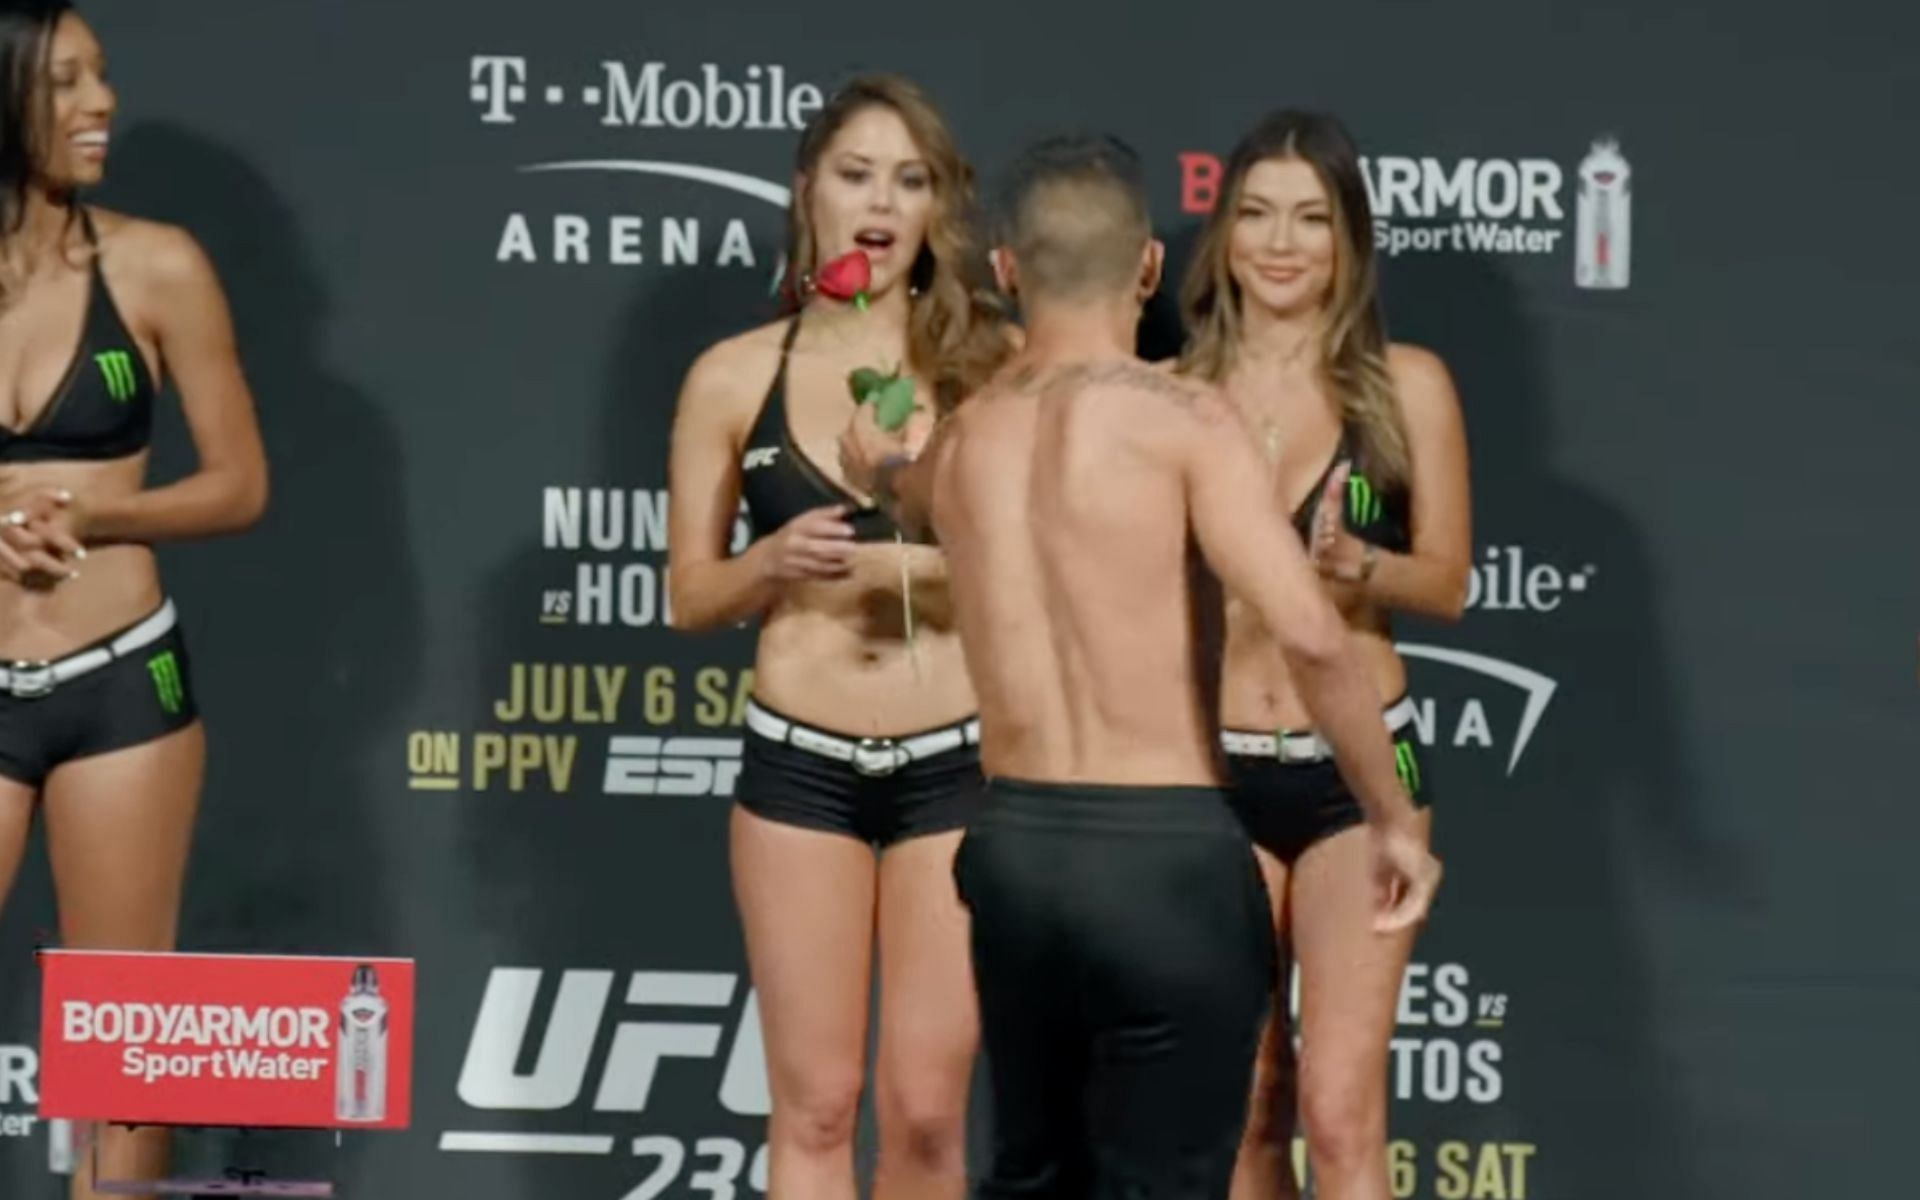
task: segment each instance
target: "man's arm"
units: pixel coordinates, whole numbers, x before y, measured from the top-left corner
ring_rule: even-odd
[[[893,434],[878,428],[871,405],[858,408],[840,442],[841,467],[851,485],[869,495],[905,535],[918,539],[932,536],[932,494],[940,454],[949,440],[952,417],[933,425],[930,435],[911,426]],[[925,436],[925,443],[916,456],[910,449],[916,432]]]
[[[885,457],[877,466],[872,494],[876,503],[905,535],[920,540],[930,536],[933,465],[925,456],[916,461],[901,452]]]
[[[1373,826],[1394,828],[1412,820],[1415,811],[1396,773],[1392,747],[1382,716],[1382,700],[1370,682],[1341,617],[1327,595],[1287,519],[1243,421],[1232,405],[1209,389],[1196,389],[1185,404],[1181,435],[1168,440],[1179,458],[1193,530],[1205,559],[1227,589],[1254,607],[1276,640],[1319,734],[1333,747],[1340,770]]]

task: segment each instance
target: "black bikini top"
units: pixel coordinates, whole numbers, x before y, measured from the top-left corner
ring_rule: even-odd
[[[138,453],[150,444],[155,385],[138,345],[122,320],[99,265],[98,238],[90,215],[82,207],[79,218],[94,255],[89,271],[88,296],[79,344],[53,396],[21,430],[0,425],[0,464],[58,460],[110,460]]]
[[[794,317],[783,340],[778,370],[744,445],[741,461],[742,491],[757,538],[769,535],[808,510],[840,503],[849,509],[846,520],[853,527],[855,541],[865,543],[895,540],[902,535],[892,520],[877,507],[866,505],[807,458],[792,437],[786,401],[787,361],[798,332],[799,318]]]
[[[1411,551],[1410,495],[1403,486],[1384,490],[1376,488],[1356,463],[1348,476],[1345,521],[1346,529],[1356,537],[1391,552],[1404,553]],[[1313,523],[1327,481],[1340,463],[1354,458],[1354,444],[1351,428],[1345,428],[1329,462],[1293,515],[1293,523],[1304,544],[1311,545]]]

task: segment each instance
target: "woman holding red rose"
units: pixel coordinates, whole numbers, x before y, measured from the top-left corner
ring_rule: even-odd
[[[772,1097],[769,1193],[790,1200],[855,1196],[852,1147],[862,1087],[876,949],[881,993],[876,1105],[880,1145],[875,1197],[960,1197],[965,1189],[964,1124],[977,1035],[965,916],[951,878],[952,858],[981,786],[974,698],[951,615],[942,555],[902,537],[885,516],[836,477],[836,443],[855,401],[848,380],[897,407],[910,380],[925,417],[976,388],[1007,354],[1009,333],[991,303],[968,221],[973,179],[943,120],[917,87],[895,76],[857,78],[827,104],[800,140],[790,218],[788,317],[713,345],[690,368],[678,403],[671,456],[671,599],[677,628],[702,631],[760,618],[753,705],[730,837],[731,866],[764,1033]],[[728,535],[744,495],[757,540],[740,556],[727,556]]]

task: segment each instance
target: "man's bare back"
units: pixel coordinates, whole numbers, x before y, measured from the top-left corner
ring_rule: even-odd
[[[1214,748],[1215,675],[1208,643],[1220,609],[1217,588],[1195,557],[1182,452],[1201,423],[1235,420],[1232,410],[1202,387],[1168,377],[1133,359],[1090,362],[1017,362],[961,409],[936,444],[931,516],[949,560],[967,662],[981,702],[983,766],[989,776],[1040,781],[1204,785],[1218,782]]]
[[[1034,336],[993,382],[940,425],[915,462],[881,481],[878,470],[901,442],[858,415],[842,439],[842,458],[851,479],[869,479],[890,496],[903,523],[930,523],[947,554],[958,627],[981,708],[983,767],[990,779],[1184,787],[1219,784],[1214,747],[1221,587],[1260,614],[1367,820],[1381,832],[1375,865],[1387,896],[1400,893],[1378,920],[1384,932],[1421,917],[1439,876],[1393,766],[1379,700],[1273,489],[1236,408],[1210,386],[1160,373],[1121,351],[1113,329],[1093,338],[1070,327]]]

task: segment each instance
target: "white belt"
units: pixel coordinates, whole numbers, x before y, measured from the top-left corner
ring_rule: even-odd
[[[979,721],[970,719],[966,724],[906,738],[843,738],[788,721],[769,712],[749,700],[744,723],[758,736],[850,765],[860,774],[870,776],[888,776],[914,761],[926,759],[964,746],[979,744]]]
[[[1221,735],[1222,745],[1229,754],[1241,756],[1275,758],[1284,763],[1305,763],[1325,761],[1333,757],[1332,747],[1313,731],[1293,732],[1282,730],[1272,734],[1260,734],[1226,729]],[[1396,733],[1411,723],[1416,714],[1416,705],[1410,696],[1405,696],[1384,711],[1383,717],[1390,733]]]
[[[159,610],[105,644],[57,660],[21,661],[0,664],[0,693],[19,699],[33,699],[46,696],[58,686],[88,673],[154,642],[172,630],[177,622],[177,611],[169,598]]]

